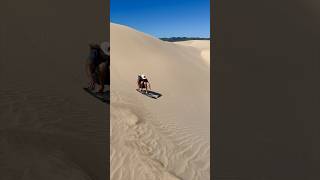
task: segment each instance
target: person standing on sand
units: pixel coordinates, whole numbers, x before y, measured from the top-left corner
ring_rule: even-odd
[[[148,86],[150,91],[151,90],[151,86],[148,80],[145,75],[141,74],[143,75],[138,75],[137,86],[138,84],[139,91],[143,91],[141,90],[145,89],[145,92],[148,93]]]
[[[88,89],[94,90],[95,88],[95,84],[99,85],[98,91],[99,93],[103,93],[104,89],[104,85],[108,84],[110,82],[108,81],[109,77],[107,71],[109,69],[110,63],[110,47],[109,43],[106,44],[107,48],[107,52],[105,53],[101,48],[99,44],[90,44],[89,47],[89,57],[86,62],[85,66],[87,75],[88,75],[89,81]]]

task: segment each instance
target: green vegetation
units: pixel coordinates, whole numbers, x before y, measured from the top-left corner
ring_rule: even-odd
[[[210,38],[206,38],[192,37],[172,37],[168,38],[158,38],[164,41],[173,42],[181,41],[194,40],[210,40]]]

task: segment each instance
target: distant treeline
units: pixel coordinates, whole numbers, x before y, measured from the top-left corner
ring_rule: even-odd
[[[169,38],[158,38],[164,41],[175,42],[180,41],[195,40],[210,40],[210,38],[206,38],[192,37],[173,37]]]

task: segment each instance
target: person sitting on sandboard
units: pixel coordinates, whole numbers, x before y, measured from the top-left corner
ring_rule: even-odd
[[[138,75],[138,78],[137,83],[139,91],[142,92],[144,89],[145,93],[148,93],[148,87],[150,91],[151,90],[151,86],[150,83],[145,75],[141,74],[142,75]]]
[[[109,70],[110,62],[110,46],[107,42],[107,49],[108,49],[106,53],[102,50],[99,44],[90,44],[89,47],[89,57],[86,62],[85,67],[89,80],[88,87],[91,90],[95,90],[96,84],[100,85],[99,86],[98,89],[98,93],[103,93],[104,91],[104,85],[108,84],[110,80],[108,75],[107,70]]]

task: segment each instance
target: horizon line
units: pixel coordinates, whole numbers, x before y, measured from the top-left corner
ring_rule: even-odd
[[[210,34],[209,37],[193,36],[183,36],[185,35],[179,36],[163,37],[163,36],[161,37],[154,35],[149,32],[147,32],[140,30],[140,29],[130,25],[120,23],[116,22],[114,22],[110,21],[110,23],[121,25],[126,26],[128,27],[136,30],[147,34],[159,39],[164,38],[204,38],[211,39],[211,38]]]

